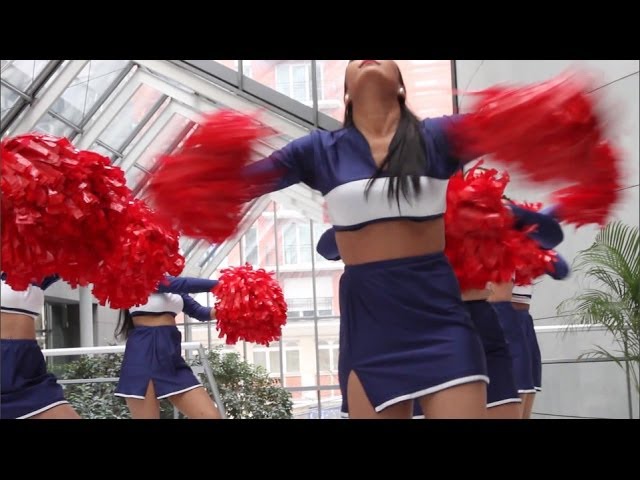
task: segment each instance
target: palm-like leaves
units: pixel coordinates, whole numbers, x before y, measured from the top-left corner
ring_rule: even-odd
[[[594,244],[579,253],[574,263],[574,271],[581,271],[587,280],[593,282],[597,288],[588,289],[560,304],[559,311],[570,314],[575,324],[590,325],[603,325],[616,341],[620,350],[612,352],[600,346],[584,355],[614,360],[622,367],[629,365],[635,386],[640,392],[640,384],[637,370],[640,361],[640,229],[618,222],[609,223],[596,237]],[[621,358],[627,361],[622,363]]]

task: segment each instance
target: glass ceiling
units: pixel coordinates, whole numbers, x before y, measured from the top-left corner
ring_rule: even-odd
[[[93,150],[108,157],[125,171],[129,187],[139,196],[144,196],[146,184],[158,154],[174,151],[192,133],[200,112],[229,107],[244,112],[263,111],[261,121],[272,129],[273,134],[255,146],[256,158],[263,157],[315,128],[332,130],[340,127],[344,110],[342,101],[345,60],[193,60],[171,61],[143,60],[2,60],[0,80],[1,137],[33,131],[40,131],[69,138],[78,148]],[[187,238],[182,239],[181,246],[187,258],[185,275],[208,276],[217,268],[224,256],[272,199],[315,220],[322,221],[322,200],[319,194],[302,185],[296,185],[253,203],[247,213],[247,220],[235,238],[229,240],[227,245],[213,245]],[[426,67],[435,84],[425,89],[416,84],[409,87],[417,90],[414,95],[417,100],[440,88],[451,90],[450,61],[399,61],[406,81],[408,71],[423,74]],[[438,112],[418,111],[421,115],[451,113],[451,106],[447,101],[445,106],[434,104]]]

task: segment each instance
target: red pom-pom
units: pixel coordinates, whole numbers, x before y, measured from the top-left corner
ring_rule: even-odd
[[[111,166],[109,160],[93,152],[77,151],[67,139],[40,134],[28,134],[2,140],[0,153],[2,164],[2,269],[8,273],[7,282],[15,289],[24,290],[32,279],[58,274],[74,286],[87,284],[99,271],[98,260],[104,257],[114,246],[125,217],[124,213],[131,198],[131,192],[126,186],[123,170]]]
[[[25,290],[31,282],[56,273],[73,287],[94,284],[94,294],[103,305],[109,300],[112,308],[126,308],[145,302],[165,273],[179,274],[184,263],[179,251],[177,234],[161,226],[153,214],[141,201],[134,200],[121,169],[111,166],[109,159],[93,152],[76,150],[67,139],[40,134],[29,134],[3,140],[0,147],[2,166],[2,270],[7,273],[7,283],[16,290]]]
[[[524,171],[535,181],[559,180],[563,179],[572,181],[582,174],[588,175],[592,154],[601,137],[601,125],[594,108],[594,97],[589,95],[591,89],[586,81],[576,76],[563,75],[548,81],[522,87],[506,86],[497,86],[476,93],[476,102],[471,112],[454,124],[451,132],[456,150],[463,156],[476,153],[491,154],[498,160],[506,161]]]
[[[234,233],[242,218],[245,203],[261,194],[260,186],[270,179],[245,175],[245,167],[250,163],[252,142],[266,134],[266,129],[258,124],[255,118],[232,111],[221,110],[204,117],[199,129],[189,138],[177,153],[163,156],[158,160],[156,172],[151,177],[148,190],[150,198],[158,212],[174,223],[175,227],[185,234],[195,238],[202,238],[214,243],[221,243]]]
[[[596,162],[593,167],[593,180],[561,189],[553,193],[553,200],[557,205],[556,214],[560,221],[573,224],[578,227],[591,223],[603,226],[606,222],[612,208],[620,199],[621,194],[620,190],[621,186],[617,168],[618,158],[609,144],[603,142],[596,148],[595,157]]]
[[[245,266],[224,269],[218,283],[213,291],[217,298],[215,306],[219,338],[226,336],[226,344],[235,344],[240,340],[267,345],[273,341],[279,340],[287,318],[287,307],[282,290],[274,276],[274,272],[267,272],[263,269],[255,270],[247,263]]]
[[[501,283],[511,279],[514,269],[514,259],[511,253],[523,235],[513,229],[514,219],[509,209],[505,207],[502,199],[509,177],[506,173],[499,175],[495,169],[481,169],[478,164],[465,174],[459,173],[450,178],[447,193],[447,207],[445,216],[446,245],[445,252],[454,270],[462,290],[483,289],[488,282]]]
[[[612,152],[604,138],[602,119],[596,113],[596,95],[590,93],[593,89],[586,80],[575,75],[563,75],[548,81],[522,87],[498,86],[476,93],[477,101],[471,112],[452,124],[449,133],[456,152],[463,158],[480,154],[491,154],[499,161],[508,162],[510,168],[517,168],[535,182],[558,181],[571,184],[557,193],[565,221],[577,224],[596,223],[603,224],[618,198],[615,189],[619,187],[621,173],[618,159]]]
[[[127,210],[127,223],[115,248],[103,262],[99,277],[93,282],[93,294],[103,306],[109,304],[110,308],[127,308],[145,303],[151,293],[155,291],[159,283],[167,274],[176,276],[180,274],[184,267],[184,257],[179,254],[179,236],[176,232],[160,223],[153,212],[141,200],[134,200]]]

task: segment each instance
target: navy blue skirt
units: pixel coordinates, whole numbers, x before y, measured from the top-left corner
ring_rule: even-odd
[[[516,310],[516,314],[518,318],[522,323],[524,330],[531,357],[532,367],[532,371],[534,387],[537,392],[542,390],[541,384],[542,370],[541,353],[534,326],[534,322],[530,314],[529,310]]]
[[[0,339],[2,361],[1,365],[0,418],[5,419],[20,419],[32,417],[60,405],[70,403],[65,400],[62,387],[57,382],[55,375],[48,373],[44,356],[36,340],[26,340]]]
[[[521,403],[515,383],[513,371],[513,362],[506,339],[495,310],[486,300],[475,300],[463,302],[479,333],[483,346],[487,363],[487,369],[490,382],[487,388],[487,407],[490,408],[509,403]],[[423,418],[422,410],[418,401],[414,403],[414,418]]]
[[[119,381],[115,395],[122,397],[144,399],[150,381],[152,380],[157,399],[166,398],[202,386],[200,382],[182,357],[181,342],[181,333],[176,326],[158,326],[154,327],[135,327],[131,332],[127,340]]]
[[[377,412],[402,401],[411,400],[462,384],[479,381],[489,383],[485,355],[480,338],[461,300],[458,282],[446,257],[441,252],[430,255],[374,262],[346,267],[340,281],[340,303],[341,311],[340,334],[339,379],[343,399],[342,414],[348,416],[347,383],[350,372],[354,371],[360,380],[369,400]]]
[[[513,360],[513,371],[517,389],[519,394],[528,393],[535,393],[533,372],[532,355],[530,349],[529,342],[525,333],[525,326],[517,310],[514,309],[510,301],[492,303],[504,332]]]
[[[505,335],[495,310],[488,301],[467,301],[465,305],[480,335],[487,361],[488,374],[490,381],[487,390],[487,408],[509,403],[521,403],[514,379],[513,366],[513,361]]]

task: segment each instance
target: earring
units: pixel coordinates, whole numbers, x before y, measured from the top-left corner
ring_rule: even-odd
[[[403,87],[400,87],[398,91],[398,95],[402,97],[405,97],[405,91]]]
[[[347,104],[349,103],[350,98],[348,92],[346,95],[345,93],[344,99],[344,103]]]

